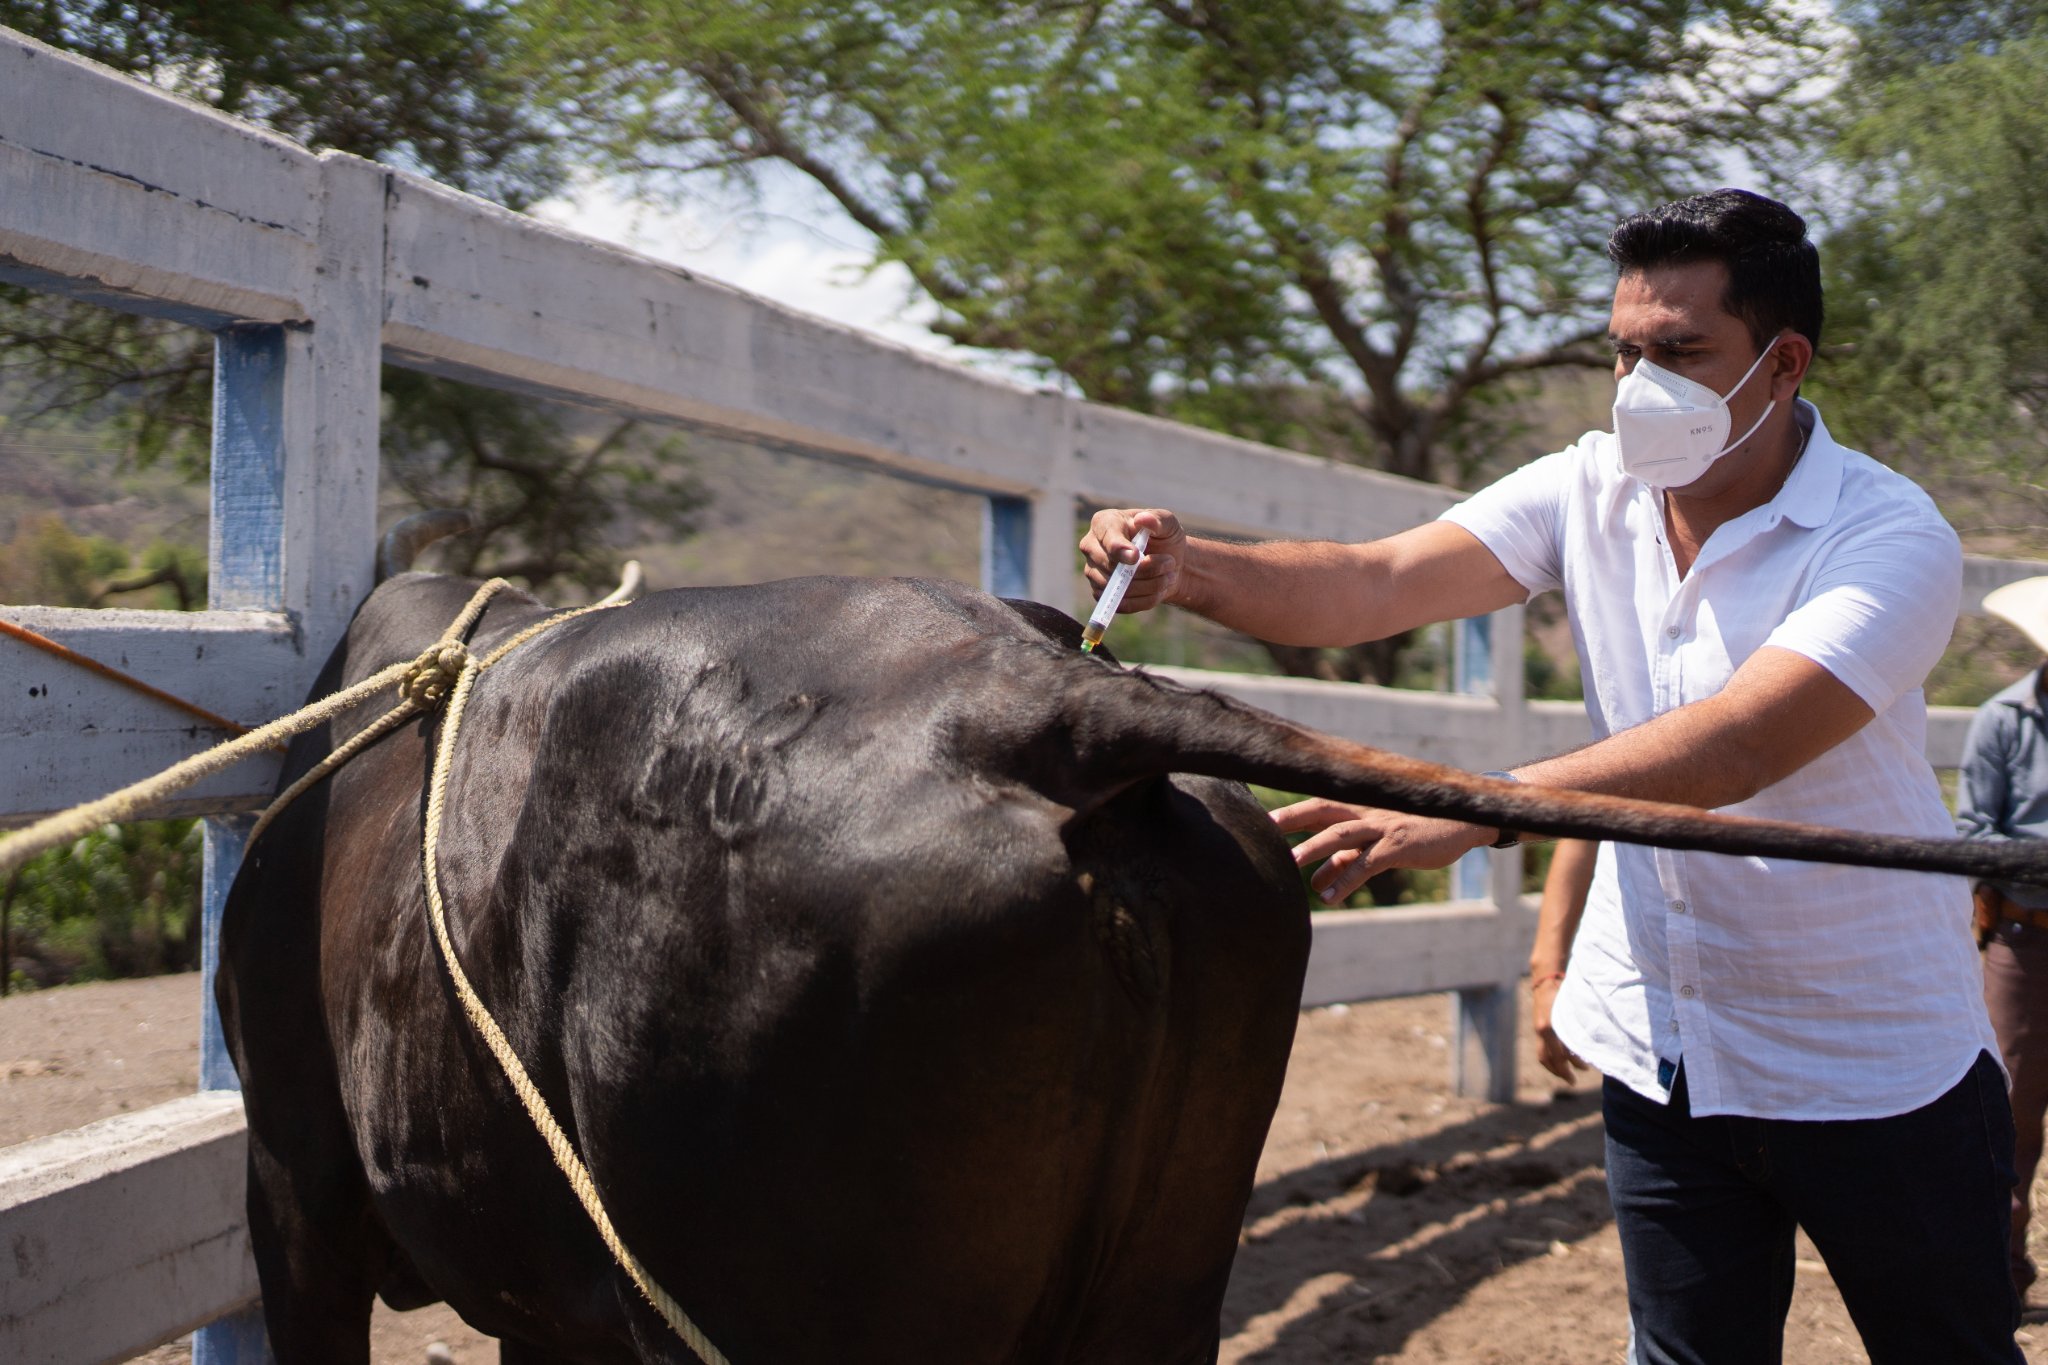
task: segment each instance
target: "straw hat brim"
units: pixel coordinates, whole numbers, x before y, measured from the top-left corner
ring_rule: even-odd
[[[2009,623],[2024,633],[2043,654],[2048,654],[2048,576],[2037,576],[2004,585],[1985,595],[1982,605],[1985,612]]]

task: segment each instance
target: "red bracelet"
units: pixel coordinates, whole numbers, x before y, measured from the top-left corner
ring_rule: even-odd
[[[1568,974],[1564,971],[1554,971],[1532,976],[1530,986],[1532,992],[1539,987],[1552,981],[1562,981]]]

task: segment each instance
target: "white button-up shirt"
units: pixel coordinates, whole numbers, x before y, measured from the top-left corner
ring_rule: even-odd
[[[1944,650],[1960,605],[1961,553],[1954,533],[1918,486],[1830,437],[1815,408],[1800,400],[1795,416],[1809,434],[1806,449],[1775,498],[1715,529],[1682,579],[1667,543],[1658,493],[1621,472],[1613,435],[1601,431],[1513,473],[1444,514],[1479,538],[1527,591],[1563,590],[1595,736],[1601,738],[1716,693],[1759,646],[1785,647],[1815,661],[1869,704],[1876,717],[1849,739],[1729,813],[1939,838],[1953,829],[1925,752],[1924,678]],[[1580,1058],[1649,1099],[1665,1101],[1657,1063],[1683,1059],[1694,1113],[1819,1120],[1885,1117],[1924,1105],[1956,1084],[1984,1048],[1998,1055],[1984,1007],[1965,882],[1954,877],[1605,844],[1552,1021],[1559,1036]]]

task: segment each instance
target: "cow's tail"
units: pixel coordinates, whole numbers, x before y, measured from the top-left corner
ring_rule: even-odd
[[[2048,840],[1992,843],[1868,833],[1710,813],[1695,808],[1501,781],[1321,734],[1220,694],[1193,689],[1142,670],[1089,669],[1079,673],[1066,697],[1068,722],[1086,786],[1105,795],[1144,778],[1174,772],[1202,774],[1394,810],[1459,819],[1538,835],[1610,840],[1721,853],[1918,870],[2048,885]]]
[[[409,515],[391,527],[381,539],[376,559],[376,582],[380,584],[410,570],[414,560],[423,549],[439,540],[467,533],[475,528],[475,518],[464,509],[433,509]]]

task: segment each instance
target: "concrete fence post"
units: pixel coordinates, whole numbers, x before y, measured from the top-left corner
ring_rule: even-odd
[[[1520,905],[1521,849],[1473,851],[1453,866],[1451,895],[1455,900],[1492,899],[1502,950],[1495,983],[1459,989],[1453,1005],[1453,1083],[1458,1094],[1507,1103],[1514,1097],[1519,1030],[1520,933],[1510,917],[1525,914]],[[1456,691],[1492,695],[1498,708],[1499,753],[1492,766],[1506,768],[1522,760],[1521,739],[1524,698],[1521,666],[1522,609],[1518,606],[1487,616],[1457,622],[1453,672]]]
[[[284,611],[299,627],[303,692],[372,582],[381,367],[386,173],[373,163],[332,153],[321,160],[319,267],[305,289],[311,321],[306,327],[230,326],[217,332],[210,552],[209,607],[218,610]],[[207,822],[203,923],[202,1089],[240,1088],[229,1064],[211,989],[218,958],[220,918],[247,839],[248,821],[213,819]],[[194,1365],[267,1365],[271,1358],[258,1306],[201,1328],[195,1338]]]

